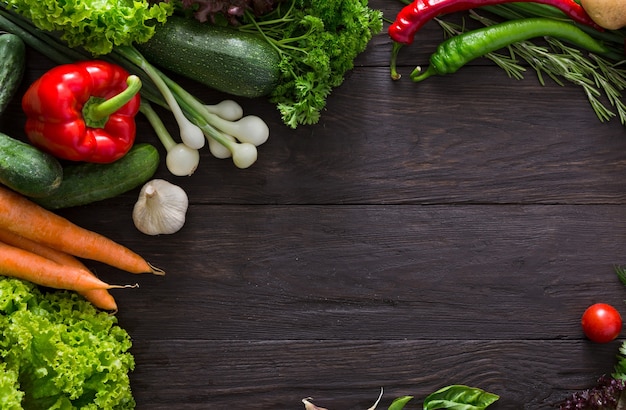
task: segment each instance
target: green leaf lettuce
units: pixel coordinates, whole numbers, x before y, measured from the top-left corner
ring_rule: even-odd
[[[19,280],[0,277],[0,409],[131,409],[136,406],[131,391],[128,373],[135,368],[134,357],[128,352],[132,342],[126,331],[118,326],[116,317],[98,310],[76,293],[65,291],[43,292],[33,284]]]
[[[165,2],[150,6],[146,0],[66,0],[62,1],[54,0],[1,0],[0,2],[6,9],[15,11],[28,19],[39,28],[43,30],[60,33],[60,37],[71,47],[83,47],[94,55],[101,55],[108,54],[114,46],[123,45],[130,45],[134,42],[141,43],[151,38],[154,32],[154,24],[158,22],[163,23],[173,11],[173,5]]]

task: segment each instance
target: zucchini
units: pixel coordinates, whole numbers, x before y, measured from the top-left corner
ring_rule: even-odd
[[[276,49],[258,35],[238,31],[234,28],[203,23],[191,18],[187,18],[173,15],[163,25],[157,26],[151,39],[144,43],[136,45],[137,49],[154,65],[178,74],[225,93],[233,95],[252,98],[268,95],[278,84],[280,73],[279,67],[280,57]]]
[[[83,205],[102,200],[111,198],[131,190],[143,184],[153,176],[158,167],[160,157],[158,151],[153,145],[146,143],[138,143],[133,146],[127,154],[115,162],[106,164],[98,163],[80,163],[68,165],[63,169],[64,174],[61,186],[49,196],[32,199],[43,207],[51,210]]]
[[[58,189],[62,181],[63,175],[63,170],[59,161],[54,157],[29,144],[13,138],[0,132],[0,183],[25,196],[32,197],[39,197],[48,195]]]
[[[10,33],[0,34],[0,114],[4,111],[15,95],[21,83],[25,69],[25,44],[23,40],[16,35]]]

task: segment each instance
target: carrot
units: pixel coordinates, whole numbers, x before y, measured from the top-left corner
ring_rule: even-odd
[[[55,262],[34,253],[0,242],[0,275],[8,276],[26,280],[39,285],[59,289],[64,289],[78,291],[82,291],[94,289],[107,289],[129,287],[108,284],[102,281],[89,272],[79,268],[61,265]]]
[[[116,302],[114,298],[108,290],[104,289],[94,289],[92,290],[81,291],[77,292],[97,308],[115,313],[119,310]]]
[[[129,249],[102,235],[78,226],[66,219],[38,205],[24,197],[4,187],[0,187],[0,227],[32,240],[77,257],[95,260],[132,273],[142,273],[149,272],[157,274],[165,274],[162,270],[154,267],[137,254]]]
[[[4,229],[0,229],[0,242],[34,253],[62,265],[71,266],[80,269],[84,269],[87,273],[93,274],[83,263],[73,256],[28,239],[11,232]],[[78,291],[84,298],[100,309],[116,312],[118,310],[116,302],[114,298],[107,289],[89,289],[91,290]]]

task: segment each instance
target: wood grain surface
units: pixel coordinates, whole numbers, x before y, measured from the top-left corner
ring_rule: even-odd
[[[602,346],[585,340],[578,321],[587,305],[603,300],[626,312],[626,291],[614,274],[614,266],[626,263],[626,137],[619,121],[599,122],[580,88],[551,83],[541,86],[531,70],[523,81],[513,80],[487,60],[477,60],[455,74],[412,84],[407,75],[414,65],[424,65],[443,35],[435,23],[427,25],[412,45],[401,52],[400,69],[407,77],[396,82],[389,80],[390,39],[383,32],[374,39],[341,86],[332,93],[319,124],[291,130],[283,125],[275,108],[265,99],[239,99],[246,113],[262,116],[272,129],[269,141],[260,148],[258,163],[246,170],[237,170],[229,160],[217,160],[203,149],[199,168],[192,177],[171,177],[163,165],[156,175],[182,186],[191,198],[186,226],[175,235],[148,237],[135,230],[130,215],[139,189],[106,201],[58,211],[73,222],[106,235],[130,247],[167,272],[164,277],[138,276],[139,289],[113,290],[120,306],[119,323],[131,334],[136,365],[131,381],[139,409],[302,409],[305,397],[330,410],[366,410],[384,387],[380,410],[401,394],[416,396],[407,408],[420,408],[424,396],[448,384],[472,384],[502,396],[492,409],[548,410],[574,391],[592,386],[600,375],[611,372],[622,338]],[[24,117],[16,100],[0,120],[0,130],[21,138]],[[29,49],[28,69],[23,88],[53,64]],[[98,275],[116,283],[129,279],[128,275],[89,261]],[[227,96],[179,79],[206,102],[217,102]],[[401,2],[373,0],[369,3],[393,19]],[[146,120],[139,117],[139,140],[159,144]],[[175,132],[174,121],[163,113],[169,127]]]

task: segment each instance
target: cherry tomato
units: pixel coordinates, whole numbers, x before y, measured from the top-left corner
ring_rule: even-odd
[[[587,338],[594,342],[601,343],[607,343],[618,337],[622,328],[622,318],[618,311],[610,305],[603,303],[597,303],[587,308],[582,317],[581,322],[583,331]]]

